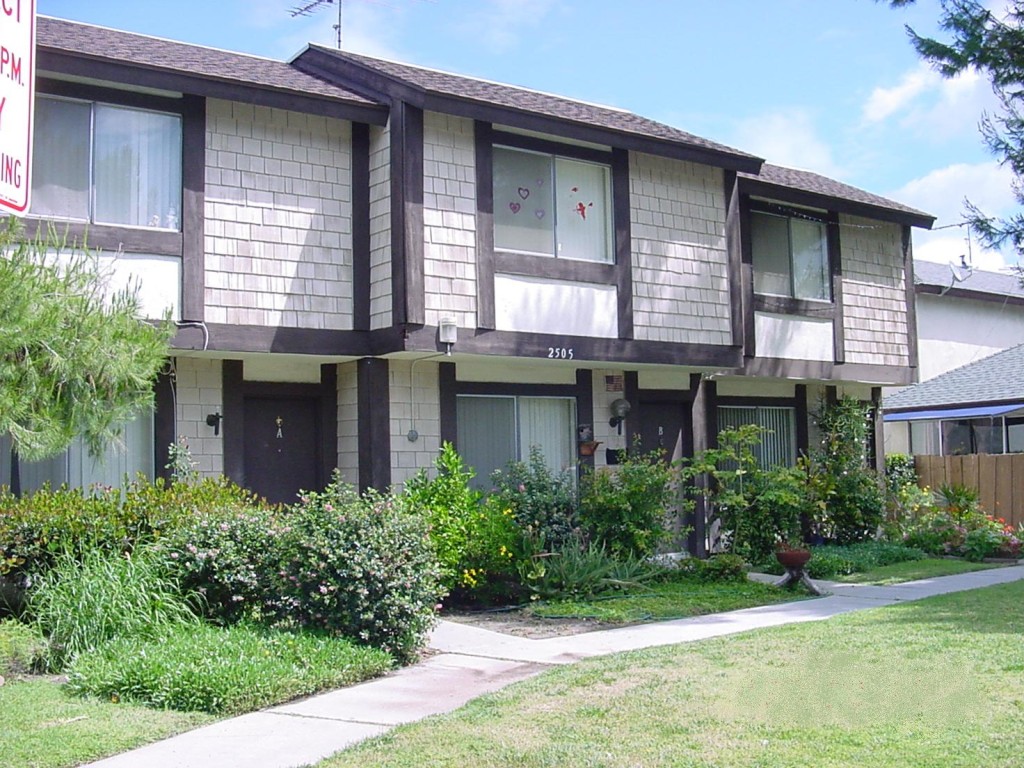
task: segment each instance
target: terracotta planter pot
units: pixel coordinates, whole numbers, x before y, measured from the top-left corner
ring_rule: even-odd
[[[809,550],[797,549],[789,549],[785,550],[777,550],[775,553],[776,558],[781,565],[788,569],[796,569],[804,567],[811,557],[811,553]]]

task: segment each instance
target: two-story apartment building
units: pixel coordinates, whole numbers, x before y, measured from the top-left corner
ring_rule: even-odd
[[[452,441],[481,477],[538,446],[551,466],[603,465],[635,440],[680,457],[708,445],[722,427],[751,421],[773,428],[764,450],[774,460],[790,461],[809,444],[809,411],[820,398],[846,393],[878,403],[882,386],[913,383],[917,364],[910,228],[931,226],[928,214],[811,173],[770,166],[756,157],[630,113],[506,85],[310,46],[287,64],[53,19],[39,22],[39,85],[33,218],[62,225],[102,250],[117,275],[138,275],[153,314],[170,305],[179,327],[167,373],[157,386],[155,414],[134,424],[118,470],[162,471],[170,442],[183,434],[204,473],[222,473],[276,500],[325,483],[334,467],[359,487],[386,487],[431,464],[443,440]],[[92,470],[72,453],[36,473],[83,482]]]

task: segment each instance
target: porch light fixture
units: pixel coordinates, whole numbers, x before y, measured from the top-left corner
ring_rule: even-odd
[[[619,398],[610,403],[610,410],[612,417],[609,422],[609,425],[617,428],[618,434],[621,435],[621,426],[623,421],[631,409],[631,405],[625,398]]]
[[[207,414],[205,421],[207,425],[214,428],[214,435],[219,437],[220,424],[223,419],[223,415],[218,412]]]
[[[448,316],[440,318],[438,329],[438,336],[439,342],[446,345],[446,350],[445,354],[450,356],[453,344],[457,342],[457,322],[455,318]]]

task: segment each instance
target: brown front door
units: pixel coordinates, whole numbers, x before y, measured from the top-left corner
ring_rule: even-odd
[[[314,397],[244,397],[244,470],[246,487],[272,502],[295,503],[300,490],[319,490],[323,485],[320,459],[319,400]]]
[[[691,455],[688,403],[678,402],[646,401],[640,400],[640,439],[642,452],[646,453],[659,448],[664,450],[667,462]]]

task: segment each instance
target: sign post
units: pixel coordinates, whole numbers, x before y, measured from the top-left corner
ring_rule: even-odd
[[[0,212],[22,216],[28,211],[30,194],[35,82],[36,34],[36,0],[0,0]]]

